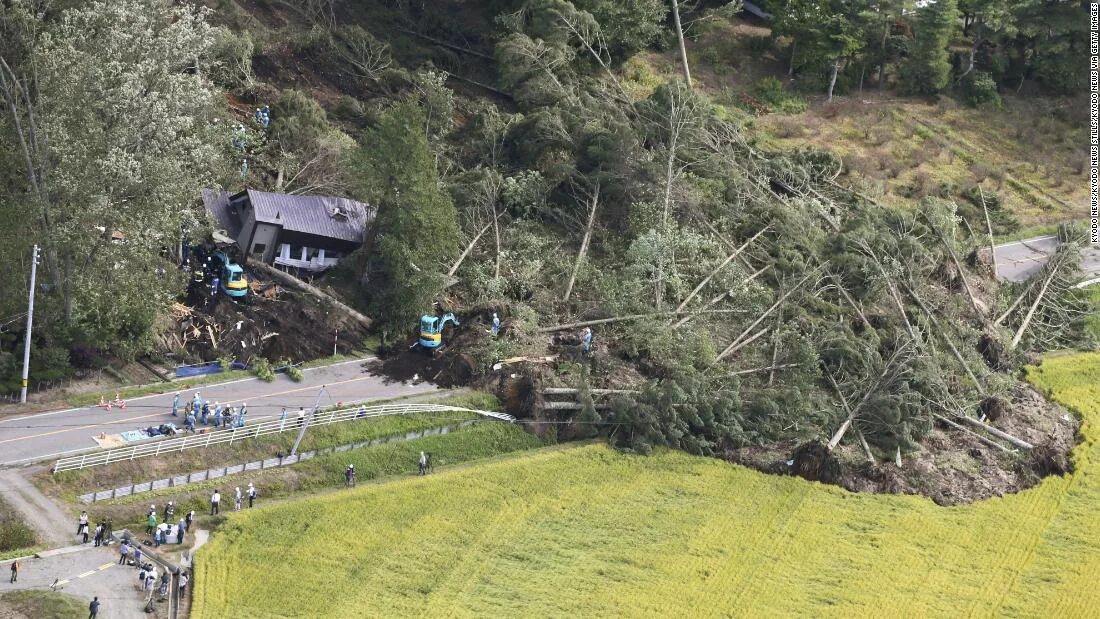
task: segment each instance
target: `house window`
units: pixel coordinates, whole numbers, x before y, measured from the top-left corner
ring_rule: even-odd
[[[279,247],[279,257],[283,259],[289,259],[291,254],[291,246],[285,243],[281,243]]]
[[[318,257],[319,248],[308,248],[308,255],[302,259],[307,260],[312,260]]]
[[[266,244],[262,243],[255,243],[252,248],[251,254],[253,258],[262,259],[266,249]]]

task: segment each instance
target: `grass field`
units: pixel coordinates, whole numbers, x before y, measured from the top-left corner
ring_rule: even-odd
[[[88,615],[87,602],[76,597],[65,593],[45,591],[23,590],[0,594],[0,617],[7,619],[81,619]]]
[[[193,617],[252,616],[669,616],[1091,616],[1100,608],[1100,514],[1100,447],[1095,440],[1100,409],[1100,353],[1053,358],[1028,373],[1034,383],[1083,415],[1085,439],[1075,450],[1076,472],[1051,478],[1020,494],[947,509],[921,497],[857,494],[795,478],[771,476],[715,460],[666,451],[647,457],[619,454],[601,445],[551,449],[517,457],[234,515],[198,556]]]

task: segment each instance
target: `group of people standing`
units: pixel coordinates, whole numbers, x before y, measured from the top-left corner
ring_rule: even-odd
[[[244,494],[239,486],[234,488],[234,511],[241,511],[243,499],[247,498],[249,508],[252,508],[258,495],[258,491],[253,483],[249,482]],[[215,489],[210,498],[210,516],[218,515],[220,511],[221,496],[220,489]]]
[[[96,524],[94,532],[90,533],[90,520],[86,511],[82,511],[78,519],[77,535],[82,537],[82,543],[88,543],[90,536],[93,540],[95,546],[106,545],[110,543],[110,539],[113,532],[113,524],[111,518]]]
[[[214,402],[212,407],[209,401],[202,399],[199,393],[196,391],[191,401],[186,403],[183,410],[185,417],[185,426],[188,430],[193,432],[197,423],[218,427],[231,428],[244,427],[247,413],[247,402],[242,402],[239,409],[229,405],[224,406],[219,402]],[[176,392],[172,405],[171,414],[179,417],[181,392]]]

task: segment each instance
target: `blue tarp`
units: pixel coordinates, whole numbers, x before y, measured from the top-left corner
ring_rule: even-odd
[[[179,366],[175,369],[175,377],[190,377],[215,374],[224,370],[218,361],[203,364]],[[248,366],[244,363],[235,360],[231,365],[231,369],[247,369]]]
[[[175,373],[176,377],[188,377],[215,374],[224,371],[218,362],[207,363],[207,364],[184,366],[180,366],[176,368]]]

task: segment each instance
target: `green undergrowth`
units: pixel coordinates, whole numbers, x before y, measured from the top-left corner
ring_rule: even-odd
[[[243,492],[249,482],[256,484],[261,505],[270,501],[343,486],[343,472],[348,464],[355,464],[359,483],[392,476],[415,475],[420,451],[430,452],[437,469],[509,453],[542,447],[543,442],[517,425],[501,422],[486,422],[459,431],[396,443],[389,443],[321,456],[294,465],[261,471],[252,471],[177,488],[167,489],[93,504],[87,509],[94,520],[111,517],[117,529],[127,525],[136,530],[141,530],[146,506],[161,505],[170,500],[174,502],[179,516],[192,509],[199,515],[209,514],[209,497],[215,488],[222,492],[222,511],[233,510],[233,490],[239,486]]]
[[[29,590],[21,590],[0,594],[0,617],[19,619],[23,618],[64,619],[81,619],[87,615],[87,602],[70,594],[51,591]]]

